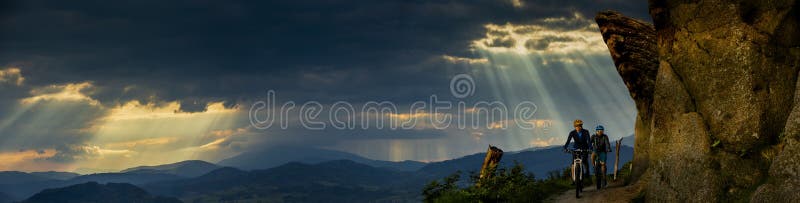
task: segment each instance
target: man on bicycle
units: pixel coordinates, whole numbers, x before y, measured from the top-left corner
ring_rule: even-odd
[[[595,174],[597,174],[598,180],[597,185],[597,189],[601,189],[601,186],[604,187],[608,184],[605,177],[606,172],[606,168],[607,152],[611,152],[611,147],[608,136],[604,132],[604,128],[601,124],[596,127],[596,134],[591,136],[591,140],[593,151],[592,155],[595,167]]]
[[[564,146],[564,150],[567,151],[567,148],[572,140],[574,140],[573,149],[577,149],[590,150],[591,147],[590,142],[590,134],[588,130],[582,128],[583,124],[583,120],[577,119],[572,123],[575,129],[569,133],[568,138]],[[589,159],[588,160],[588,156],[585,152],[580,159],[584,160],[582,163],[584,170],[584,177],[590,177],[589,172],[589,168],[587,163]],[[575,154],[573,154],[573,161],[575,158]],[[574,171],[571,172],[574,174]]]

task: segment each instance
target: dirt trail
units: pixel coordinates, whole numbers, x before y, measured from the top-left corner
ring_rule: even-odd
[[[547,202],[564,203],[594,202],[629,202],[639,194],[639,189],[634,186],[623,186],[622,180],[615,182],[609,182],[609,186],[598,191],[594,185],[584,188],[583,193],[581,193],[581,198],[577,199],[575,197],[575,190],[573,189],[559,195],[548,200]]]

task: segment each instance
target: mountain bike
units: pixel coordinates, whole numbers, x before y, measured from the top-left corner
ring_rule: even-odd
[[[575,183],[576,187],[576,198],[580,198],[580,194],[583,188],[583,182],[584,170],[583,161],[582,157],[586,154],[590,153],[590,150],[578,149],[574,149],[572,150],[566,150],[570,153],[572,153],[574,158],[572,166],[572,179]]]
[[[599,157],[593,157],[592,160],[592,165],[594,166],[595,176],[595,180],[597,189],[599,190],[605,185],[603,185],[605,181],[605,174],[601,167],[599,154],[596,155]]]

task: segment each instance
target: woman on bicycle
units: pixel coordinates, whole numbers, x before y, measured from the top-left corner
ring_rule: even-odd
[[[604,132],[604,128],[601,124],[596,127],[596,134],[591,136],[591,140],[593,151],[592,157],[594,161],[593,163],[596,169],[595,173],[598,179],[597,182],[597,189],[599,189],[606,186],[607,184],[605,176],[606,172],[606,168],[607,152],[611,152],[611,147],[608,136]]]
[[[572,140],[574,140],[573,149],[578,149],[589,150],[591,146],[590,143],[590,132],[587,130],[582,128],[583,124],[583,120],[577,119],[573,123],[575,130],[571,131],[568,136],[567,142],[564,146],[564,150],[567,151],[567,148]],[[588,155],[584,153],[582,159],[586,161],[582,162],[585,173],[585,177],[589,177],[589,168],[586,160],[589,160]],[[573,156],[573,161],[575,158],[573,154]],[[574,174],[574,171],[571,172]]]

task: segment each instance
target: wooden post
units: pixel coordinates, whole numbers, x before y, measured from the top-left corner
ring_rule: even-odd
[[[491,177],[491,176],[494,172],[501,159],[503,154],[502,150],[494,146],[489,145],[484,161],[481,168],[479,178],[481,179]]]
[[[614,178],[613,178],[616,182],[617,178],[618,169],[619,161],[619,156],[620,152],[621,144],[623,138],[620,138],[620,139],[616,141],[616,149],[615,154],[616,154],[615,159],[614,174]]]

